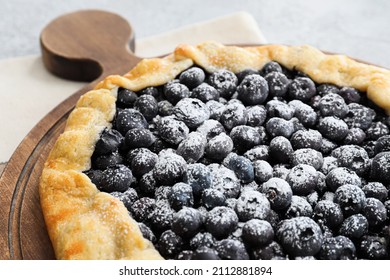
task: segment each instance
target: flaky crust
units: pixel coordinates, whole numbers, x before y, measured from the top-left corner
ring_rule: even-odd
[[[65,130],[57,140],[44,165],[39,188],[41,205],[49,235],[58,259],[162,259],[150,242],[143,238],[136,222],[129,216],[126,208],[119,200],[108,194],[100,192],[83,172],[90,168],[94,146],[102,130],[110,125],[115,113],[115,103],[118,86],[137,91],[149,86],[159,86],[173,79],[181,72],[195,64],[199,65],[209,72],[213,72],[219,69],[228,69],[236,73],[249,68],[257,70],[262,68],[264,64],[272,60],[276,61],[290,69],[297,69],[307,74],[317,83],[331,83],[340,86],[350,86],[367,93],[368,97],[390,115],[390,70],[357,62],[343,55],[328,55],[310,46],[290,46],[272,45],[249,47],[224,46],[214,42],[206,42],[197,46],[181,45],[171,54],[163,58],[145,59],[124,76],[112,75],[99,83],[94,90],[88,92],[81,97],[68,119]]]

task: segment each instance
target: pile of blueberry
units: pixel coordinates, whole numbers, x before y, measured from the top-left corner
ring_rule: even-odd
[[[196,66],[184,71],[175,79],[160,87],[149,87],[137,92],[122,88],[118,90],[116,115],[111,127],[104,130],[96,144],[91,169],[85,172],[101,191],[108,192],[122,201],[133,218],[138,222],[142,234],[153,243],[163,257],[169,259],[389,259],[390,225],[390,117],[370,102],[365,95],[354,88],[315,83],[304,73],[287,69],[275,62],[269,62],[260,71],[246,70],[236,74],[226,70],[208,73]]]

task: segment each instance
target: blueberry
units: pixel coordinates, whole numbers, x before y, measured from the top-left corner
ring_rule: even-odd
[[[226,98],[230,98],[236,90],[238,82],[238,80],[236,76],[233,72],[223,69],[212,73],[208,78],[208,83],[212,86],[217,89],[220,94],[221,97]]]
[[[322,135],[316,130],[308,129],[310,130],[299,130],[294,133],[291,138],[291,144],[294,149],[309,148],[320,151],[322,144]]]
[[[264,65],[260,71],[261,75],[264,76],[265,76],[270,73],[274,72],[278,72],[282,73],[283,71],[283,69],[279,63],[275,61],[269,61]]]
[[[234,144],[233,143],[232,139],[227,135],[224,133],[222,133],[210,139],[206,145],[205,149],[205,153],[208,158],[217,160],[221,160],[227,156],[233,149]]]
[[[224,126],[226,130],[230,131],[233,127],[240,125],[245,125],[247,121],[247,116],[245,106],[239,103],[231,103],[226,106],[220,118],[220,123]]]
[[[182,179],[186,169],[187,165],[185,160],[180,156],[172,152],[160,152],[158,160],[153,170],[154,177],[156,178],[157,182],[163,185],[172,185]]]
[[[203,83],[201,84],[192,90],[191,96],[192,98],[196,98],[205,103],[212,100],[218,101],[218,100],[220,96],[218,91],[213,87],[206,83]]]
[[[204,165],[200,163],[193,163],[195,164],[190,164],[187,166],[187,170],[184,176],[183,181],[192,187],[192,190],[195,197],[200,197],[203,191],[206,189],[210,188],[212,186],[212,182],[211,171]]]
[[[317,223],[308,217],[297,217],[282,221],[276,232],[276,236],[285,251],[293,256],[313,256],[317,254],[320,250],[323,242],[323,236],[320,228]]]
[[[163,117],[163,116],[167,116],[172,115],[174,106],[167,100],[163,100],[159,102],[158,101],[157,107],[158,105],[158,114]]]
[[[261,186],[260,191],[266,196],[270,203],[272,209],[276,210],[280,210],[285,209],[290,206],[293,193],[290,185],[284,180],[280,178],[271,178]]]
[[[164,94],[166,98],[170,103],[174,105],[182,99],[187,98],[190,96],[190,92],[188,88],[188,87],[183,84],[179,83],[172,82],[167,84],[164,87]]]
[[[210,119],[219,120],[220,120],[221,116],[225,109],[225,105],[219,102],[214,100],[211,100],[206,103],[206,107],[209,109],[210,115]]]
[[[215,238],[220,239],[227,237],[236,227],[238,222],[238,218],[234,210],[224,206],[219,206],[212,209],[208,214],[206,219],[205,226],[206,230],[212,234]]]
[[[141,176],[139,179],[137,186],[138,191],[144,196],[149,196],[153,197],[158,186],[157,182],[154,176],[153,171],[149,171]]]
[[[179,252],[176,257],[177,260],[191,260],[194,252],[190,250],[184,250],[180,252]]]
[[[367,198],[366,201],[363,211],[364,216],[367,218],[369,226],[372,227],[378,226],[384,223],[387,219],[387,212],[386,208],[383,203],[379,200],[375,198]]]
[[[222,165],[217,164],[213,164],[208,166],[211,172],[212,182],[212,187],[220,191],[224,194],[226,198],[237,198],[240,192],[241,188],[240,180],[237,177],[233,171],[229,169]]]
[[[104,170],[110,167],[114,166],[118,164],[122,164],[123,162],[123,158],[121,155],[118,151],[114,151],[114,152],[107,154],[102,155],[95,157],[92,158],[92,167],[95,169]]]
[[[141,152],[137,153],[131,162],[131,169],[133,173],[136,177],[140,177],[145,174],[152,170],[156,164],[158,160],[158,156],[154,153],[148,150],[149,149],[145,149]]]
[[[269,119],[266,123],[266,129],[269,134],[272,138],[278,136],[283,136],[287,138],[291,138],[290,137],[294,132],[295,131],[293,122],[278,117],[274,117]]]
[[[268,84],[269,88],[269,95],[272,97],[284,97],[287,93],[290,82],[290,80],[283,73],[274,71],[275,72],[271,72],[264,76],[264,77]]]
[[[347,104],[354,103],[359,103],[361,99],[361,96],[359,92],[355,89],[351,87],[342,87],[339,91],[339,95],[344,99]]]
[[[346,136],[343,141],[344,141],[344,144],[348,145],[352,144],[353,145],[358,145],[363,143],[363,142],[366,138],[366,133],[360,128],[351,128],[348,132]]]
[[[277,136],[271,140],[269,147],[269,152],[270,158],[274,160],[279,163],[289,163],[291,159],[294,152],[294,151],[290,142],[286,137],[282,136]]]
[[[172,223],[173,219],[173,216],[175,212],[170,206],[167,200],[158,200],[156,201],[156,205],[155,207],[148,218],[150,224],[153,231],[159,233],[160,233],[171,228]]]
[[[322,223],[331,228],[331,229],[335,229],[336,228],[343,222],[344,218],[340,205],[329,200],[322,200],[318,202],[314,208],[314,218],[318,223]]]
[[[293,195],[289,207],[286,209],[285,213],[285,217],[288,219],[298,217],[311,217],[313,213],[313,211],[312,207],[305,198],[301,196]]]
[[[89,178],[93,184],[97,186],[101,185],[101,184],[103,177],[103,171],[101,170],[90,169],[84,172]]]
[[[172,259],[180,252],[183,245],[183,241],[181,237],[176,234],[171,230],[167,230],[162,233],[159,239],[157,244],[156,244],[159,251],[162,256],[167,259]]]
[[[328,116],[319,120],[318,126],[317,127],[319,132],[325,137],[329,138],[330,140],[339,141],[343,140],[347,135],[349,130],[347,125],[343,120],[333,116]]]
[[[201,68],[197,67],[192,67],[180,73],[179,79],[180,83],[184,84],[185,85],[191,90],[195,88],[204,82],[205,78],[205,74],[203,70]]]
[[[378,182],[370,182],[368,183],[362,187],[363,192],[364,192],[366,197],[368,198],[370,197],[375,198],[381,201],[382,202],[384,202],[388,196],[388,190],[382,183]]]
[[[178,120],[183,122],[190,128],[195,128],[202,124],[205,120],[209,118],[209,111],[206,105],[201,101],[197,99],[193,98],[184,98],[177,103],[173,110],[173,113]]]
[[[114,166],[109,167],[103,171],[101,184],[97,187],[102,191],[108,192],[112,192],[116,191],[123,192],[127,190],[130,186],[133,181],[133,177],[132,173],[130,169],[124,165],[119,164]]]
[[[382,152],[378,154],[372,159],[371,170],[371,177],[375,180],[379,181],[385,184],[390,184],[390,152]]]
[[[238,81],[239,85],[245,77],[249,75],[255,74],[259,74],[259,72],[255,70],[251,69],[244,69],[244,70],[237,73],[236,74]]]
[[[153,232],[148,226],[143,223],[138,223],[138,226],[144,238],[148,240],[154,244],[156,244],[157,243],[157,239]]]
[[[194,260],[220,260],[220,256],[219,258],[218,253],[215,249],[204,246],[205,247],[200,247],[195,250],[193,254],[191,259]]]
[[[105,128],[101,134],[99,139],[96,143],[95,145],[94,156],[99,155],[108,154],[118,150],[123,141],[123,137],[117,130],[113,129],[109,129]]]
[[[289,84],[288,93],[288,94],[291,99],[295,99],[303,101],[309,101],[316,93],[316,87],[314,83],[310,78],[302,77],[297,77]]]
[[[263,160],[256,160],[253,162],[254,174],[254,178],[256,182],[260,184],[267,181],[273,177],[273,169],[272,167],[267,161]]]
[[[179,145],[177,149],[177,154],[181,156],[189,163],[194,163],[198,161],[204,154],[205,149],[207,141],[204,135],[198,132],[191,132],[186,139],[183,140]]]
[[[213,237],[211,233],[207,232],[199,232],[190,240],[189,244],[192,249],[195,250],[200,247],[207,247],[211,248],[215,246],[216,244],[216,239]]]
[[[323,157],[321,153],[313,149],[309,148],[302,148],[304,149],[300,149],[296,150],[292,155],[291,160],[292,167],[301,164],[306,164],[311,166],[318,170],[322,167],[323,163]]]
[[[220,258],[224,260],[249,260],[249,256],[243,243],[237,240],[231,239],[225,239],[223,240],[222,240],[217,244],[216,249]]]
[[[128,131],[125,136],[125,144],[128,148],[132,149],[135,148],[148,147],[152,145],[155,142],[156,138],[149,129],[141,128],[133,128]]]
[[[173,231],[184,239],[191,238],[196,235],[199,231],[202,225],[202,221],[200,212],[196,209],[188,207],[185,207],[173,215],[172,228]]]
[[[383,152],[390,152],[390,135],[386,135],[381,137],[376,141],[374,149],[375,149],[375,154],[377,154]]]
[[[290,165],[286,164],[275,164],[273,168],[273,176],[281,179],[286,180],[287,176],[291,170]]]
[[[246,108],[247,122],[246,124],[249,126],[256,127],[261,126],[264,122],[265,121],[267,116],[267,112],[264,107],[265,106],[259,105],[255,105],[253,106],[249,106]]]
[[[115,197],[119,199],[130,212],[131,210],[132,204],[136,201],[138,200],[138,195],[135,189],[130,187],[124,192],[111,192],[110,194]]]
[[[373,140],[377,140],[381,137],[384,136],[388,136],[388,135],[390,132],[389,128],[383,123],[381,122],[373,122],[370,127],[366,130],[366,133],[367,139]]]
[[[134,104],[134,109],[140,111],[145,118],[145,119],[149,121],[153,119],[158,113],[158,104],[155,98],[151,95],[143,95],[139,97],[138,98]]]
[[[370,260],[373,260],[388,259],[389,253],[387,248],[388,246],[388,242],[385,238],[377,236],[373,236],[369,235],[367,236],[363,236],[359,248],[359,252],[361,256],[361,257],[366,258]]]
[[[342,97],[340,95],[333,93],[329,93],[321,98],[318,105],[319,110],[322,116],[333,116],[341,118],[345,117],[349,110],[349,108]]]
[[[295,111],[295,109],[286,103],[283,102],[278,100],[271,100],[266,104],[265,108],[267,109],[267,116],[271,118],[273,117],[277,117],[282,118],[286,120],[290,120],[294,115]]]
[[[207,209],[211,209],[216,207],[219,206],[225,206],[226,197],[225,196],[222,192],[218,190],[213,188],[208,188],[210,189],[205,189],[202,194],[202,203]]]
[[[264,246],[269,244],[273,241],[274,235],[274,231],[270,223],[264,220],[255,219],[251,219],[245,223],[242,229],[242,238],[245,244],[250,246],[259,247]]]
[[[356,250],[355,246],[352,241],[348,238],[344,236],[340,235],[335,237],[326,238],[323,243],[321,249],[319,253],[319,259],[324,260],[352,260],[356,258]]]
[[[259,145],[245,152],[244,155],[246,157],[253,162],[257,160],[262,160],[267,161],[269,158],[269,146],[265,145]]]
[[[325,155],[329,155],[332,151],[338,147],[337,143],[334,142],[325,137],[323,137],[322,140],[322,145],[320,149],[320,151],[325,157]]]
[[[294,194],[299,195],[307,195],[314,191],[316,186],[318,183],[318,176],[317,172],[315,168],[309,165],[305,164],[299,164],[294,166],[291,170],[287,176],[286,180],[289,184]]]
[[[328,84],[326,83],[324,84],[320,84],[317,88],[317,94],[321,97],[331,93],[334,94],[338,94],[339,92],[339,88],[336,86],[332,84]]]
[[[119,88],[118,91],[117,96],[116,105],[121,108],[127,108],[132,107],[137,98],[138,97],[136,93],[128,89],[123,88]]]
[[[132,215],[136,221],[146,223],[153,212],[156,206],[155,201],[155,199],[147,197],[144,197],[140,198],[131,205],[131,211]]]
[[[172,116],[166,116],[168,117],[163,117],[158,120],[157,125],[157,129],[160,137],[167,142],[174,145],[177,145],[188,136],[189,130],[185,123],[176,119]]]
[[[122,110],[118,112],[115,121],[115,126],[118,131],[123,135],[126,135],[127,131],[134,128],[147,128],[148,124],[146,120],[142,114],[138,111],[134,109],[127,108]]]
[[[220,133],[224,133],[226,132],[224,128],[221,123],[216,120],[210,119],[208,120],[206,120],[203,124],[198,127],[196,131],[204,135],[205,135],[206,139],[209,140],[214,137],[220,134]]]
[[[345,215],[348,216],[359,213],[362,211],[366,203],[366,198],[364,193],[361,188],[355,185],[350,184],[346,184],[341,186],[335,191],[334,202],[339,204]]]
[[[275,241],[272,241],[271,243],[265,246],[257,248],[251,248],[251,255],[253,259],[260,260],[268,260],[281,258],[285,258],[285,254],[283,251],[283,249],[280,244]]]
[[[174,184],[171,190],[170,196],[168,198],[170,204],[173,209],[177,211],[181,209],[186,206],[188,207],[192,207],[194,202],[193,192],[192,191],[192,187],[189,185],[181,182]]]
[[[235,210],[240,220],[244,222],[254,218],[261,219],[266,219],[270,211],[270,203],[265,194],[255,191],[251,191],[249,190],[242,193],[241,194],[238,199],[235,208]]]
[[[338,165],[342,167],[346,167],[353,171],[355,171],[358,175],[362,176],[368,172],[370,168],[371,162],[366,151],[362,148],[356,145],[346,145],[338,148],[332,151],[331,155],[338,159]]]
[[[376,115],[374,110],[371,109],[360,104],[355,103],[351,103],[349,104],[348,105],[349,109],[348,113],[344,119],[348,126],[351,127],[356,127],[360,128],[364,130],[368,129],[371,125]]]
[[[243,125],[242,125],[234,127],[231,131],[229,136],[232,140],[234,144],[234,147],[240,152],[244,152],[260,144],[262,140],[260,135],[258,131],[254,128],[249,126]]]
[[[295,109],[295,111],[294,116],[307,128],[312,127],[316,124],[317,120],[317,114],[314,110],[313,108],[299,100],[294,100],[287,103]]]
[[[253,74],[245,77],[237,88],[238,95],[238,99],[242,101],[246,105],[256,105],[261,104],[265,101],[268,96],[268,84],[266,80],[261,76],[257,74]]]
[[[152,87],[147,87],[138,92],[137,92],[140,96],[143,95],[150,95],[154,97],[157,100],[161,98],[161,92],[160,88],[155,87],[151,86]]]

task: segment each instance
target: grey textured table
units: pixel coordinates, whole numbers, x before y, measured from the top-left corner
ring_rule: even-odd
[[[138,37],[144,37],[161,33],[186,25],[243,10],[253,14],[268,41],[272,43],[296,44],[310,44],[321,49],[344,54],[390,68],[390,57],[389,53],[390,41],[390,1],[384,0],[330,0],[326,1],[288,0],[277,1],[261,0],[216,0],[212,1],[202,0],[150,0],[146,1],[134,0],[102,0],[98,1],[82,0],[52,1],[46,0],[0,0],[1,5],[0,14],[0,59],[39,53],[39,45],[38,40],[40,31],[50,21],[61,14],[81,9],[102,9],[118,13],[130,21],[135,30]]]

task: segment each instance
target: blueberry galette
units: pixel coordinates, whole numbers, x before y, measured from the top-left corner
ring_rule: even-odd
[[[41,178],[40,190],[41,206],[57,259],[362,259],[388,259],[390,235],[390,116],[390,71],[358,62],[341,55],[327,55],[310,46],[291,47],[276,45],[252,47],[234,47],[208,42],[195,46],[181,45],[168,57],[153,59],[145,59],[124,76],[109,76],[93,90],[83,95],[70,115],[64,132],[58,139],[47,160]]]

